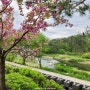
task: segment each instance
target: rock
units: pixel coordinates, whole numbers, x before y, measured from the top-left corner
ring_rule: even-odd
[[[57,78],[56,82],[61,85],[62,84],[64,83],[65,79],[59,78]]]
[[[83,85],[78,83],[74,83],[72,86],[72,89],[75,90],[82,90]]]

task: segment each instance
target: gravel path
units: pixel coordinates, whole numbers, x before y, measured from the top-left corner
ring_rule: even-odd
[[[26,68],[31,68],[29,69],[35,70],[39,72],[47,74],[58,77],[68,80],[79,83],[85,85],[90,86],[90,82],[88,81],[83,80],[72,77],[63,75],[56,73],[48,71],[35,68],[34,68],[27,66],[22,65],[11,62],[6,61],[6,64],[13,65],[14,66]]]

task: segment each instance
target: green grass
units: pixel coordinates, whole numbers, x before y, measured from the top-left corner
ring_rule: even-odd
[[[62,62],[72,67],[76,68],[80,69],[78,70],[90,71],[90,64],[84,64],[73,61],[66,61]]]
[[[55,69],[52,69],[45,67],[43,69],[54,72],[66,75],[78,78],[85,80],[86,80],[90,81],[90,75],[89,74],[85,72],[84,71],[84,70],[89,71],[90,71],[90,65],[84,65],[80,63],[77,62],[85,61],[86,60],[81,57],[82,56],[74,55],[65,55],[55,54],[51,54],[49,55],[45,55],[44,58],[46,57],[47,58],[54,58],[61,62],[63,64],[60,64],[60,63],[56,65]],[[35,60],[31,60],[30,59],[26,60],[26,65],[38,68],[38,65],[36,61]],[[22,57],[18,56],[16,58],[15,57],[13,61],[18,63],[21,64],[22,64],[22,60],[23,62]],[[86,73],[86,76],[82,74],[85,74]],[[66,63],[67,66],[65,66]],[[79,69],[81,70],[78,70]]]
[[[53,69],[45,67],[42,69],[46,70],[57,73],[69,76],[77,78],[84,80],[90,81],[90,74],[88,74],[88,73],[84,71],[78,70],[72,67],[65,64],[57,63],[57,66],[56,64],[55,69]]]
[[[65,60],[69,61],[72,60],[78,62],[85,61],[86,60],[90,60],[90,59],[86,59],[81,56],[77,55],[69,55],[57,54],[50,54],[46,56],[52,57],[57,60]]]
[[[23,58],[19,55],[15,55],[14,59],[12,54],[9,54],[7,58],[6,59],[7,61],[14,62],[19,64],[23,64]],[[25,64],[31,67],[39,68],[39,66],[37,62],[35,61],[37,60],[32,60],[29,58],[27,58],[25,62]]]
[[[37,83],[34,82],[32,78],[29,78],[25,76],[18,73],[9,73],[11,74],[6,74],[5,80],[6,78],[6,84],[7,90],[35,90],[35,88],[40,88],[38,89],[42,90]]]
[[[88,61],[89,63],[90,59],[83,58],[81,54],[81,56],[77,55],[67,55],[55,54],[51,54],[46,56],[52,57],[57,60],[72,67],[79,69],[79,70],[90,71],[90,64],[84,64],[84,62],[87,62]],[[83,62],[83,63],[79,63],[82,62]]]
[[[17,55],[15,59],[12,61],[19,64],[21,64],[23,63],[23,58],[21,56]]]
[[[36,60],[32,60],[28,59],[26,61],[26,65],[31,66],[29,67],[39,68],[39,65]]]

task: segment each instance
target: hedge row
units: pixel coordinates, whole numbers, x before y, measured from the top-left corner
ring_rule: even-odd
[[[52,80],[50,80],[46,79],[44,75],[36,71],[30,70],[32,69],[25,68],[21,68],[10,66],[6,66],[6,83],[8,90],[37,90],[35,89],[43,90],[44,89],[49,90],[53,89],[54,90],[62,90],[62,87],[54,81]],[[23,88],[20,87],[24,86],[23,87]],[[21,89],[16,89],[19,88]]]

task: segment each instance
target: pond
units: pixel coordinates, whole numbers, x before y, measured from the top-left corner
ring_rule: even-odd
[[[46,58],[42,58],[41,61],[42,66],[50,68],[54,68],[56,63],[59,61],[52,59],[48,58],[50,59]],[[37,57],[36,59],[39,64]]]

